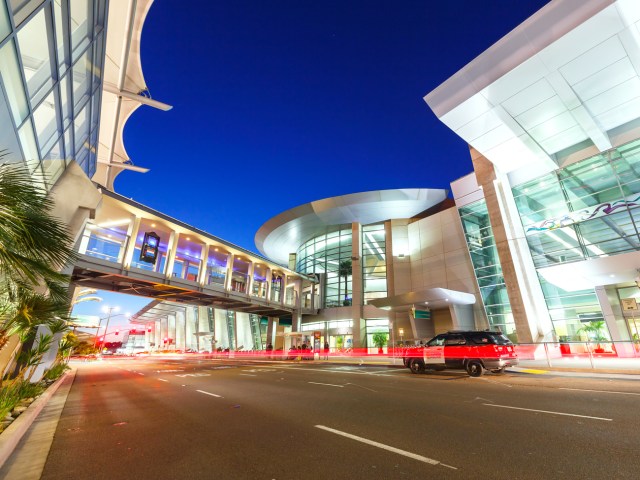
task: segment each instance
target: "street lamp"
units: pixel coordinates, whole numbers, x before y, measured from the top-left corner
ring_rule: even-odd
[[[131,316],[130,313],[120,314],[113,315],[113,312],[118,312],[121,308],[118,306],[103,306],[102,311],[107,314],[106,320],[107,320],[105,328],[104,339],[106,344],[106,335],[107,337],[109,323],[111,318],[114,318],[122,315],[128,318]],[[97,346],[97,342],[99,337],[99,333],[101,326],[101,322],[106,318],[101,318],[96,334],[96,338],[94,344],[94,348],[98,347]]]

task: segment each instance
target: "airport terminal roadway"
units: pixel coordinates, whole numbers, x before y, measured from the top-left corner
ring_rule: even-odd
[[[76,364],[78,370],[55,434],[42,478],[141,479],[333,479],[551,479],[640,478],[640,382],[510,374],[471,378],[458,371],[413,375],[406,369],[365,366],[338,366],[311,362],[293,363],[246,362],[229,360],[163,359],[151,357]]]

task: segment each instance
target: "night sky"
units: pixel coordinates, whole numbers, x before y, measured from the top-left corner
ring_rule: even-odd
[[[325,1],[157,0],[151,8],[142,32],[142,67],[152,97],[175,107],[167,113],[144,106],[135,112],[125,127],[125,147],[136,165],[152,168],[147,175],[124,171],[116,180],[115,191],[254,252],[254,234],[264,222],[283,211],[310,201],[362,191],[401,188],[449,188],[449,183],[473,170],[466,144],[439,121],[421,98],[544,5],[542,0],[394,1],[356,0]]]

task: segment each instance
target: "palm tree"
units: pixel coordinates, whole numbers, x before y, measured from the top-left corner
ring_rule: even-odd
[[[340,277],[344,277],[345,281],[344,300],[343,305],[347,306],[351,304],[351,303],[348,297],[348,277],[352,275],[352,260],[344,260],[339,263],[338,273]]]
[[[68,294],[68,276],[61,274],[60,270],[75,258],[71,243],[72,239],[64,223],[51,215],[53,203],[44,190],[34,184],[30,175],[25,168],[15,164],[0,164],[0,349],[4,346],[11,335],[19,334],[22,343],[33,338],[38,325],[53,324],[60,319],[66,319],[70,310]],[[3,155],[0,151],[0,162]]]

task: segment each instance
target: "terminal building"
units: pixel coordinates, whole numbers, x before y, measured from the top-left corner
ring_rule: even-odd
[[[474,172],[452,182],[450,192],[425,187],[345,194],[292,208],[266,221],[255,235],[259,255],[113,192],[114,178],[124,171],[146,172],[126,155],[122,134],[125,122],[140,105],[166,111],[171,106],[151,98],[141,69],[140,46],[143,24],[153,1],[61,0],[18,2],[0,0],[0,149],[3,163],[23,163],[55,200],[55,214],[66,222],[75,238],[79,261],[69,269],[73,284],[150,297],[151,303],[132,318],[146,334],[134,347],[149,350],[262,350],[318,340],[334,349],[375,348],[375,334],[387,334],[388,345],[421,339],[449,329],[496,328],[520,343],[587,340],[585,325],[596,325],[591,340],[636,341],[640,332],[636,299],[640,294],[640,235],[636,217],[640,220],[640,4],[634,0],[556,0],[551,2],[423,98],[435,115],[468,145]]]

